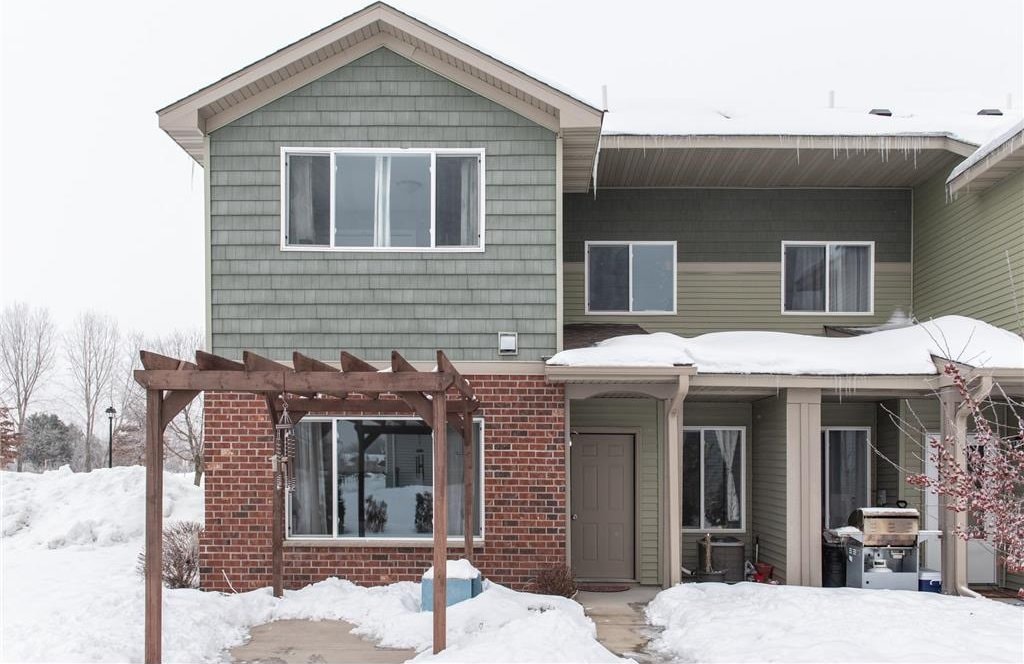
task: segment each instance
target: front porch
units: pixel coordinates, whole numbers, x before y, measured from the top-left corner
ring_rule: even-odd
[[[548,379],[566,384],[566,434],[571,443],[569,558],[581,578],[614,578],[667,587],[684,580],[684,570],[698,569],[698,541],[706,532],[735,538],[742,544],[743,560],[771,563],[777,580],[790,585],[822,586],[822,528],[842,525],[856,507],[908,505],[922,511],[921,529],[942,530],[938,501],[904,482],[907,475],[926,471],[927,436],[948,434],[955,427],[957,400],[947,377],[940,375],[876,376],[822,376],[697,374],[692,367],[549,367]],[[1014,586],[1016,578],[997,572],[995,554],[985,554],[984,543],[965,543],[964,582]],[[632,463],[614,464],[591,451],[583,461],[581,449],[621,443]],[[938,570],[943,558],[937,539],[923,545],[921,565]],[[629,489],[626,519],[607,504],[620,486]],[[945,568],[944,589],[957,586],[954,562]],[[617,568],[628,570],[605,577],[590,571]],[[586,478],[579,464],[595,467]],[[629,474],[622,479],[609,475],[616,472]]]

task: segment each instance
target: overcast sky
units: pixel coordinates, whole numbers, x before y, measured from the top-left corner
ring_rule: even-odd
[[[37,0],[2,4],[2,163],[0,199],[0,293],[3,303],[22,299],[49,307],[62,325],[85,307],[110,312],[127,328],[152,333],[202,324],[204,308],[202,170],[158,128],[155,110],[364,6],[365,1],[293,2],[186,0],[170,2],[49,2]],[[547,0],[395,2],[394,4],[510,62],[597,103],[606,84],[612,113],[618,100],[648,97],[686,97],[713,105],[737,103],[805,108],[825,106],[830,89],[841,106],[881,106],[904,110],[965,110],[1006,106],[1009,93],[1017,110],[1024,101],[1024,17],[1021,0],[658,2],[634,0],[612,2]]]

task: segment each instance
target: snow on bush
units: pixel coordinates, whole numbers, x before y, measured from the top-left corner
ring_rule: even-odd
[[[169,588],[199,588],[199,540],[203,527],[201,523],[194,521],[173,522],[163,529],[162,564],[161,574],[164,585]],[[146,557],[145,548],[138,554],[136,570],[140,577],[145,577]]]
[[[751,583],[728,584],[704,583],[679,585],[660,593],[646,608],[648,621],[664,630],[650,646],[653,650],[683,662],[724,662],[779,661],[798,662],[1024,662],[1024,609],[989,600],[956,597],[922,592],[762,585]]]
[[[74,474],[66,469],[40,474],[0,472],[3,493],[2,590],[0,597],[0,660],[11,662],[142,662],[144,587],[134,568],[144,531],[144,468],[133,467]],[[431,654],[432,612],[420,612],[420,585],[407,582],[372,588],[361,587],[344,580],[330,579],[296,591],[286,591],[284,599],[274,598],[269,588],[238,594],[225,594],[186,589],[164,590],[164,662],[222,661],[226,649],[243,644],[252,626],[281,619],[344,619],[357,625],[357,633],[384,646],[415,649],[416,661],[511,662],[622,662],[595,640],[595,627],[578,604],[563,598],[515,592],[495,584],[486,584],[483,594],[448,609],[448,649],[436,656]],[[164,516],[168,523],[202,520],[202,493],[187,475],[165,475]]]

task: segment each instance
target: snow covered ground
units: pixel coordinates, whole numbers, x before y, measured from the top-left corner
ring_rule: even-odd
[[[65,469],[41,474],[0,472],[2,496],[2,540],[0,659],[5,662],[142,662],[143,586],[134,569],[144,530],[144,472],[140,466],[75,474]],[[250,626],[281,619],[345,619],[358,625],[358,633],[385,646],[417,649],[416,661],[479,662],[621,662],[594,639],[595,628],[578,603],[563,598],[515,592],[491,583],[481,595],[448,610],[448,649],[436,657],[430,654],[432,614],[420,612],[420,584],[407,582],[367,589],[343,580],[330,579],[275,599],[268,588],[234,595],[187,590],[164,591],[164,659],[168,662],[221,661],[226,649],[245,642]],[[191,475],[166,475],[164,513],[166,520],[202,520],[202,492],[191,484]]]
[[[1024,609],[992,601],[904,591],[811,588],[742,583],[734,585],[707,583],[680,585],[660,593],[646,609],[649,622],[665,629],[650,646],[653,651],[683,662],[1024,662]]]

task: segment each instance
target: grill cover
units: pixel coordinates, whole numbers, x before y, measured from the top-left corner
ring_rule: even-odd
[[[852,513],[849,519],[849,525],[854,526],[863,532],[863,546],[896,546],[905,547],[916,546],[919,527],[919,514],[916,509],[904,508],[860,508]]]

